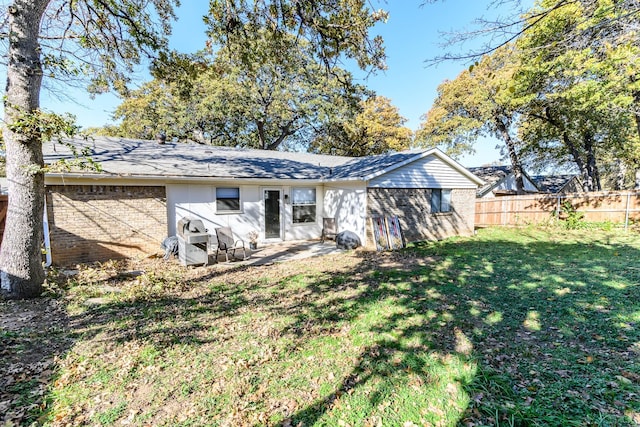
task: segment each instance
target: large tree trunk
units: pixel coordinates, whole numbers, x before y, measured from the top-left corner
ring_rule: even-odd
[[[634,99],[634,105],[633,112],[636,125],[636,129],[639,137],[640,137],[640,91],[636,90],[637,91],[632,91],[633,101]],[[632,163],[635,168],[635,172],[634,189],[640,189],[640,161],[636,161]],[[636,81],[632,78],[632,82]]]
[[[588,175],[592,184],[590,191],[601,191],[601,186],[599,172],[597,165],[595,149],[593,137],[589,132],[586,132],[583,137],[584,139],[584,144],[586,155],[587,160],[586,165]]]
[[[617,165],[616,170],[614,185],[613,189],[617,191],[625,189],[625,181],[628,170],[627,165],[624,161],[619,161]]]
[[[525,194],[524,183],[524,177],[522,164],[516,150],[516,144],[509,132],[508,127],[500,118],[496,118],[495,121],[497,128],[507,148],[513,172],[515,177],[516,187],[516,193],[519,195]]]
[[[592,182],[585,163],[582,158],[581,154],[578,150],[575,145],[571,140],[569,136],[566,131],[563,131],[563,141],[579,170],[582,178],[582,183],[583,191],[588,192],[593,191]]]
[[[638,134],[640,135],[640,90],[631,90],[631,94],[633,99],[633,103],[632,110]],[[639,76],[631,75],[629,81],[630,84],[633,85],[637,82]]]
[[[38,35],[41,18],[50,0],[15,0],[9,8],[9,40],[6,93],[4,105],[6,126],[4,132],[4,137],[6,148],[6,167],[9,203],[4,236],[0,254],[0,290],[5,297],[22,298],[36,297],[41,294],[45,275],[42,262],[44,188],[43,160],[40,136],[37,131],[16,125],[17,120],[28,117],[33,118],[33,113],[39,108],[39,97],[42,78],[42,68],[39,54]]]
[[[258,132],[259,141],[260,147],[258,148],[265,150],[267,149],[267,143],[264,128],[264,123],[261,121],[256,121],[256,125]]]
[[[561,131],[562,141],[580,172],[582,179],[582,185],[583,191],[588,192],[595,190],[595,185],[593,175],[590,171],[590,168],[595,168],[597,174],[597,170],[594,157],[592,166],[587,163],[591,160],[585,155],[587,162],[583,160],[582,146],[579,150],[571,138],[562,120],[557,119],[552,116],[553,109],[549,106],[544,107],[544,117],[538,116],[557,128]],[[599,184],[599,175],[598,177],[598,186]]]

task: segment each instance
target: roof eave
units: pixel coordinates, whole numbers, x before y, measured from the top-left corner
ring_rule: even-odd
[[[328,182],[326,183],[335,182],[353,182],[364,181],[368,180],[364,177],[348,177],[346,178],[324,178],[320,181],[323,182]]]
[[[45,176],[45,183],[51,185],[68,181],[105,181],[127,179],[132,181],[151,182],[156,182],[165,184],[178,183],[211,182],[229,181],[247,184],[273,183],[275,181],[282,184],[294,184],[303,181],[307,183],[319,183],[323,182],[323,178],[249,178],[227,177],[203,176],[181,176],[159,175],[112,174],[83,173],[47,173]]]

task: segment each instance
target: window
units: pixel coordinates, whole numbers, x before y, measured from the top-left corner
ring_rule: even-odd
[[[240,212],[240,191],[238,187],[228,188],[221,187],[216,189],[216,208],[217,212]]]
[[[293,223],[311,223],[316,222],[316,192],[315,188],[292,188]]]
[[[431,189],[431,213],[436,213],[449,212],[452,210],[451,205],[451,190],[447,189]]]

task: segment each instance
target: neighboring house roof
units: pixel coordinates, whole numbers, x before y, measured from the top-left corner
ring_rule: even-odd
[[[356,158],[313,154],[309,153],[272,151],[177,143],[158,144],[158,142],[118,138],[96,137],[87,140],[75,139],[72,144],[80,149],[86,147],[90,149],[91,158],[100,164],[104,174],[133,177],[161,177],[261,179],[348,180],[368,180],[429,155],[433,155],[440,158],[473,182],[479,185],[484,182],[437,149],[415,150]],[[64,144],[50,142],[42,145],[46,164],[72,157],[71,150]],[[87,171],[75,171],[73,175],[97,175]]]
[[[556,194],[561,192],[574,180],[579,180],[579,176],[575,174],[565,174],[561,175],[539,175],[532,177],[535,183],[541,191],[547,193]],[[577,188],[581,187],[578,184]]]
[[[468,168],[470,172],[482,179],[486,183],[477,192],[478,197],[482,197],[497,187],[513,175],[512,166],[488,166],[486,167],[474,167]],[[525,178],[529,180],[534,187],[537,187],[534,181],[524,171],[523,174]]]
[[[507,166],[492,166],[488,167],[474,167],[468,168],[470,172],[482,179],[486,183],[478,191],[479,195],[481,193],[483,194],[487,192],[491,189],[498,183],[503,180],[509,175],[511,174],[511,167]]]

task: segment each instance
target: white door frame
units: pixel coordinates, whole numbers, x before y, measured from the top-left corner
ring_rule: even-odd
[[[283,241],[285,232],[284,225],[285,212],[284,205],[284,194],[283,187],[261,187],[261,205],[262,231],[266,242],[270,242]],[[265,193],[268,191],[278,191],[279,195],[279,223],[280,233],[279,237],[266,237],[266,225],[267,221],[266,216]]]

